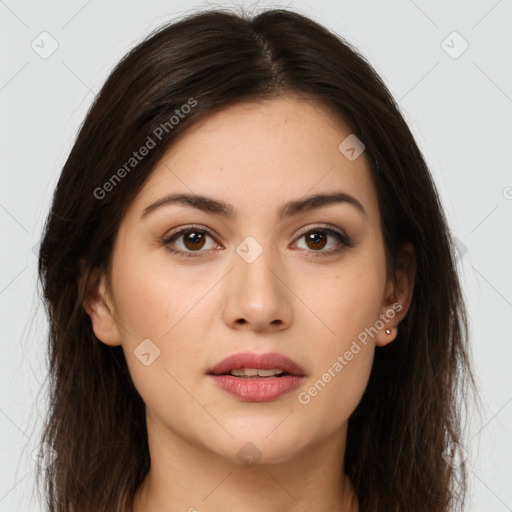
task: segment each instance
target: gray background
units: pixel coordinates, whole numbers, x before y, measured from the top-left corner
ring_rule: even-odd
[[[479,411],[471,410],[466,444],[471,480],[469,511],[512,512],[512,374],[512,348],[509,323],[512,318],[512,276],[510,271],[512,200],[512,176],[510,160],[512,101],[512,0],[458,1],[350,1],[318,0],[308,2],[240,3],[258,9],[277,6],[290,7],[313,17],[357,46],[383,78],[398,102],[434,175],[451,228],[461,248],[458,266],[469,310],[474,363],[485,407]],[[0,360],[0,512],[41,510],[31,496],[34,484],[32,451],[37,447],[42,414],[46,411],[45,334],[48,326],[37,295],[35,251],[56,181],[88,107],[116,62],[154,27],[198,7],[234,6],[230,3],[160,1],[64,0],[47,2],[0,0],[0,157],[0,264],[0,331],[2,348]]]

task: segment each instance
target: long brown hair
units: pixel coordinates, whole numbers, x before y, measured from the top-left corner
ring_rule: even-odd
[[[368,62],[346,41],[299,13],[278,8],[251,15],[224,10],[196,12],[158,29],[128,53],[113,70],[89,110],[58,181],[41,243],[38,268],[49,325],[50,409],[44,427],[40,457],[51,457],[49,447],[57,453],[55,461],[37,475],[38,483],[43,476],[49,512],[89,511],[120,512],[131,509],[134,495],[150,469],[144,404],[131,380],[121,346],[111,347],[97,341],[82,303],[94,282],[95,271],[104,271],[109,267],[115,235],[124,213],[158,162],[180,133],[205,116],[240,101],[270,99],[289,94],[300,94],[323,102],[352,127],[352,132],[364,143],[379,201],[388,272],[398,273],[401,247],[406,241],[413,245],[416,258],[415,284],[409,312],[399,326],[397,338],[386,347],[377,347],[367,390],[350,419],[344,465],[358,495],[361,512],[445,512],[464,500],[466,489],[466,466],[447,463],[443,454],[450,443],[462,443],[460,398],[466,399],[468,386],[476,390],[469,359],[467,318],[456,267],[456,252],[433,180],[422,155],[390,92]],[[135,150],[147,143],[149,135],[155,143],[145,158],[126,166]]]

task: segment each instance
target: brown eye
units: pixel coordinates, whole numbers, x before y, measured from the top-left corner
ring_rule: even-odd
[[[305,240],[305,247],[299,247],[307,250],[305,251],[315,257],[326,257],[337,254],[345,249],[354,247],[354,242],[345,234],[336,230],[322,227],[315,227],[303,232],[299,237],[299,241]],[[329,242],[330,238],[338,243]]]
[[[206,230],[193,226],[189,226],[173,232],[167,237],[162,240],[162,244],[173,254],[180,256],[191,257],[200,256],[216,245],[212,235]],[[210,245],[208,246],[208,238],[211,239]]]
[[[183,243],[186,248],[190,250],[196,250],[200,249],[204,246],[205,242],[205,234],[195,230],[192,231],[188,231],[180,235],[183,236]]]
[[[309,248],[316,250],[323,249],[327,243],[327,237],[325,233],[319,232],[311,232],[305,235],[306,242]]]

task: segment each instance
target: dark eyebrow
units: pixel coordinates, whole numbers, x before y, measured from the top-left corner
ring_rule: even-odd
[[[234,219],[236,216],[233,206],[222,201],[218,200],[202,195],[183,193],[176,193],[167,195],[148,206],[144,209],[141,218],[145,217],[151,212],[163,206],[174,204],[178,204],[194,208],[207,213],[217,214],[227,219]],[[281,206],[278,211],[278,218],[279,220],[329,205],[339,203],[346,203],[353,206],[367,218],[367,213],[362,204],[354,197],[344,192],[335,192],[312,195],[301,199],[288,202]]]

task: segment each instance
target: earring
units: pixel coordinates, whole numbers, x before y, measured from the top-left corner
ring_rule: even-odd
[[[387,329],[385,330],[386,334],[389,334],[387,335],[391,334],[391,330],[390,329]]]

